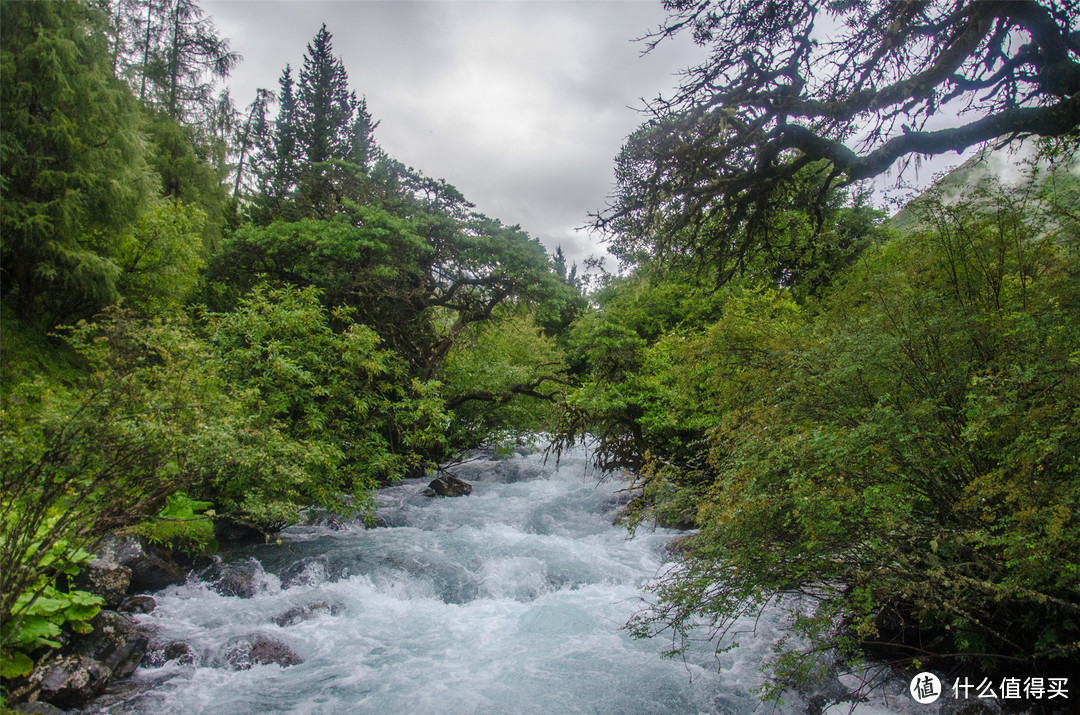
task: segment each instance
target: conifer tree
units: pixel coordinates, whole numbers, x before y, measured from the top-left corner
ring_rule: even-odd
[[[127,38],[117,38],[115,46],[124,52],[118,52],[121,69],[141,98],[163,111],[175,120],[201,122],[212,117],[215,100],[214,85],[217,80],[226,78],[240,60],[240,55],[230,50],[229,40],[221,36],[210,18],[206,17],[196,0],[117,0],[115,17],[112,23],[118,32],[128,34]]]
[[[54,321],[94,311],[117,296],[116,283],[120,270],[115,261],[118,237],[133,222],[152,193],[137,103],[126,86],[114,77],[105,15],[84,3],[4,2],[0,6],[0,113],[3,133],[0,143],[0,184],[4,199],[0,222],[0,257],[3,295],[27,318],[44,315]]]
[[[374,121],[367,107],[366,98],[362,97],[356,107],[355,118],[352,125],[351,132],[352,146],[348,161],[366,174],[376,160],[382,157],[382,153],[374,140],[374,131],[378,126],[380,122]]]
[[[304,215],[326,219],[335,213],[341,200],[334,184],[341,180],[342,168],[331,163],[335,160],[347,160],[353,153],[353,120],[359,104],[355,94],[348,89],[348,78],[342,61],[333,55],[332,37],[324,24],[307,48],[297,90],[297,138],[304,148],[305,160],[298,177],[298,202]]]
[[[254,161],[256,168],[260,189],[250,214],[253,221],[261,225],[268,224],[275,219],[281,218],[289,220],[298,218],[292,208],[298,169],[303,160],[302,149],[297,140],[297,113],[294,82],[291,65],[287,64],[279,78],[278,113],[267,141],[261,145]]]

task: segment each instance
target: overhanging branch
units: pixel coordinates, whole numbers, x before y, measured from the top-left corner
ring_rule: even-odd
[[[840,142],[820,136],[802,125],[787,125],[778,130],[780,135],[778,142],[781,147],[796,149],[813,158],[829,160],[846,175],[845,185],[884,173],[899,158],[914,153],[932,155],[950,151],[961,152],[974,145],[1000,137],[1035,134],[1056,137],[1076,131],[1080,108],[1080,94],[1048,106],[1012,108],[980,119],[959,127],[930,131],[908,132],[892,138],[872,153],[860,156]]]

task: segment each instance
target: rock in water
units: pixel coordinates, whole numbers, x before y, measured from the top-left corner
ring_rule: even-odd
[[[250,558],[245,561],[226,564],[218,563],[205,570],[202,574],[204,578],[212,584],[211,588],[221,595],[243,598],[251,598],[267,588],[267,575],[262,566],[256,559]]]
[[[298,585],[313,585],[327,581],[329,577],[329,558],[324,554],[300,559],[281,570],[278,575],[283,589]]]
[[[193,646],[184,641],[175,641],[165,644],[159,643],[151,645],[142,662],[143,667],[159,667],[170,661],[174,661],[181,665],[199,665],[201,661],[199,653]]]
[[[455,476],[446,474],[448,475],[441,475],[429,483],[429,489],[437,495],[447,497],[454,497],[472,494],[472,485]]]
[[[273,622],[280,626],[285,627],[297,624],[303,621],[311,619],[323,614],[330,615],[337,615],[341,608],[324,601],[320,601],[309,604],[296,606],[274,618]]]
[[[100,559],[107,562],[114,562],[130,569],[130,584],[127,591],[148,592],[160,590],[170,585],[183,583],[186,578],[186,570],[172,559],[162,550],[149,544],[140,537],[132,535],[109,534],[96,546],[95,555]]]
[[[156,606],[156,602],[153,597],[145,595],[137,595],[126,598],[120,605],[117,610],[120,612],[131,613],[149,613],[153,611]]]
[[[261,634],[256,634],[248,636],[242,636],[232,640],[223,653],[230,668],[234,670],[246,670],[257,664],[275,664],[286,667],[302,663],[302,659],[285,644],[281,641]]]
[[[90,622],[94,630],[90,633],[73,637],[69,649],[79,655],[90,658],[104,666],[110,674],[110,679],[120,679],[131,675],[139,664],[148,646],[148,639],[129,618],[112,611],[102,611]]]
[[[182,665],[197,665],[199,660],[197,651],[188,643],[182,641],[178,641],[170,644],[165,648],[162,655],[165,661],[175,661]]]

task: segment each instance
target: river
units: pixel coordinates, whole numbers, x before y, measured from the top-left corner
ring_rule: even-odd
[[[199,577],[155,594],[157,609],[138,618],[157,632],[160,641],[184,641],[193,655],[143,669],[89,713],[726,713],[773,712],[749,691],[762,683],[760,665],[784,630],[784,610],[773,608],[754,624],[756,633],[740,637],[739,647],[718,656],[705,641],[685,659],[665,659],[660,654],[670,642],[634,639],[622,626],[644,603],[643,587],[665,569],[666,545],[678,532],[639,530],[634,539],[611,521],[624,500],[623,483],[599,479],[582,448],[556,460],[537,453],[502,460],[480,459],[455,467],[454,473],[474,485],[471,496],[452,498],[423,497],[427,479],[404,481],[379,494],[380,528],[335,523],[288,528],[279,543],[223,553],[224,561],[256,570],[256,588],[252,598],[221,595]],[[263,663],[242,671],[226,668],[225,652],[237,640],[257,633],[287,645],[303,662],[289,667]],[[899,712],[911,704],[898,685],[856,712]],[[794,692],[777,712],[804,711],[807,703]]]

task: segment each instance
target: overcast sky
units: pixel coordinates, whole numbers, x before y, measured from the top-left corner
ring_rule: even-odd
[[[659,0],[492,0],[291,2],[264,0],[213,0],[202,6],[244,59],[228,81],[234,100],[241,108],[250,102],[259,86],[274,89],[286,62],[298,70],[308,44],[324,22],[333,36],[335,54],[343,60],[353,89],[367,98],[369,111],[381,122],[375,136],[384,149],[404,163],[454,185],[485,214],[522,227],[552,250],[560,243],[570,261],[603,252],[595,236],[580,230],[613,190],[613,161],[627,135],[643,122],[641,99],[669,93],[678,81],[677,73],[705,56],[688,40],[670,43],[642,58],[643,45],[632,41],[658,25],[665,16]]]
[[[343,0],[321,2],[296,0],[204,0],[203,8],[244,59],[228,81],[234,100],[241,109],[252,100],[258,86],[275,90],[283,67],[291,62],[296,77],[308,44],[324,22],[334,37],[334,53],[343,60],[353,89],[367,98],[369,111],[380,124],[375,137],[390,155],[432,177],[444,179],[455,186],[485,214],[522,227],[552,251],[560,244],[570,262],[605,252],[597,237],[582,229],[590,212],[603,208],[614,187],[613,161],[627,135],[644,122],[641,100],[669,94],[678,83],[678,73],[707,56],[684,35],[662,44],[654,52],[642,57],[643,43],[633,41],[661,24],[665,16],[660,0]],[[918,179],[924,185],[932,172],[960,162],[953,154],[923,166]]]

